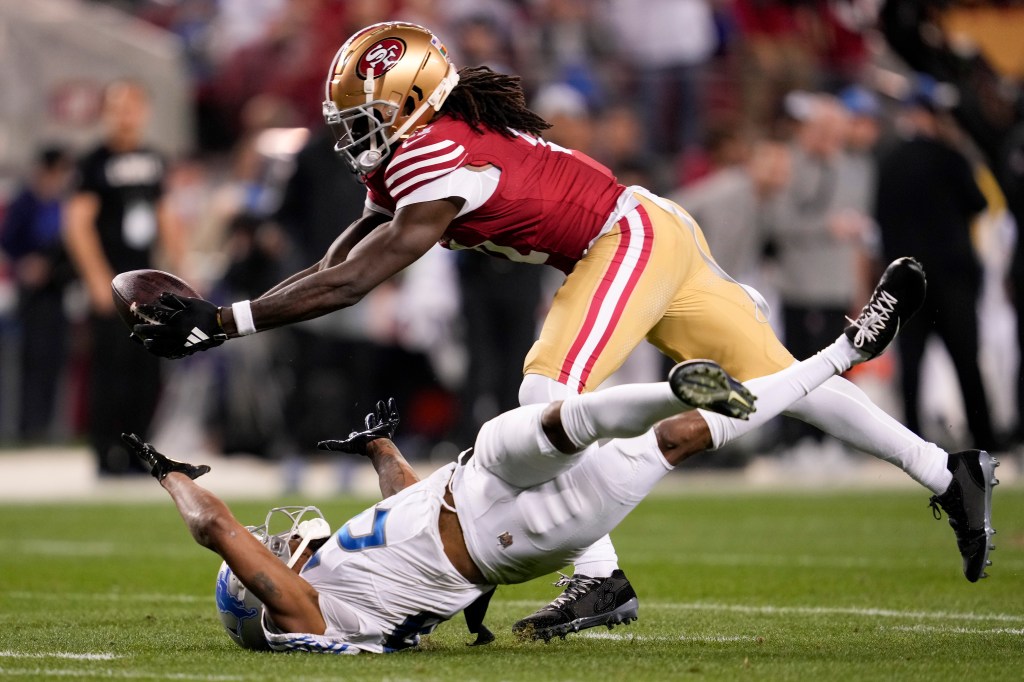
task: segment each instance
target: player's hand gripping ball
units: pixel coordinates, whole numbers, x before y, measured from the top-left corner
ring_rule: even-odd
[[[150,352],[161,357],[178,358],[219,345],[227,339],[219,320],[217,306],[201,298],[195,290],[178,277],[158,270],[138,270],[118,274],[112,282],[113,298],[119,314],[132,331],[132,339],[140,343]]]

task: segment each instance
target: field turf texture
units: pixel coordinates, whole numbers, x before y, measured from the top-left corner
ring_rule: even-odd
[[[0,505],[0,680],[58,679],[249,680],[579,680],[589,682],[609,680],[978,680],[1024,680],[1024,490],[1019,485],[996,490],[994,524],[998,531],[990,578],[971,585],[963,579],[951,529],[933,520],[924,493],[908,490],[879,492],[703,493],[656,497],[643,503],[613,534],[621,560],[640,597],[640,621],[626,627],[594,629],[550,642],[518,642],[510,632],[511,623],[557,595],[551,579],[498,589],[486,622],[498,637],[490,646],[472,648],[461,616],[439,627],[420,649],[384,656],[349,656],[257,654],[241,650],[223,633],[212,598],[219,558],[192,543],[171,503]],[[319,503],[335,527],[372,500]],[[232,503],[242,523],[262,523],[268,502]]]

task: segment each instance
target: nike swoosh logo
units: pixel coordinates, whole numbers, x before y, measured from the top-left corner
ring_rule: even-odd
[[[736,390],[731,390],[728,398],[728,402],[737,402],[742,405],[749,406],[749,402],[739,394]]]

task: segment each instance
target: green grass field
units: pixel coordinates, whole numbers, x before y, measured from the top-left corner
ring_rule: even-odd
[[[932,520],[924,495],[911,492],[807,494],[692,494],[648,500],[614,534],[622,563],[641,597],[640,621],[625,628],[597,629],[549,643],[519,642],[509,633],[512,622],[558,593],[548,580],[499,589],[486,621],[499,639],[489,647],[471,648],[461,617],[441,626],[420,650],[385,656],[344,657],[248,653],[236,647],[222,631],[211,595],[219,559],[192,543],[171,504],[0,506],[0,679],[317,680],[356,679],[419,680],[711,680],[1019,680],[1024,678],[1024,489],[997,488],[995,525],[999,531],[991,578],[974,585],[963,580],[950,528]],[[320,505],[335,524],[365,505],[348,501]],[[244,523],[261,522],[267,503],[232,505]]]

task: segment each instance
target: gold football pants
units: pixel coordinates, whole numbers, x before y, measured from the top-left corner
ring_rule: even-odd
[[[773,373],[793,364],[794,358],[783,346],[745,289],[727,277],[710,258],[708,245],[699,227],[682,209],[668,201],[637,193],[631,209],[625,210],[612,229],[597,239],[557,292],[538,339],[525,359],[524,374],[539,374],[558,381],[578,392],[594,389],[619,368],[635,347],[645,338],[675,361],[700,358],[712,359],[741,381]]]

